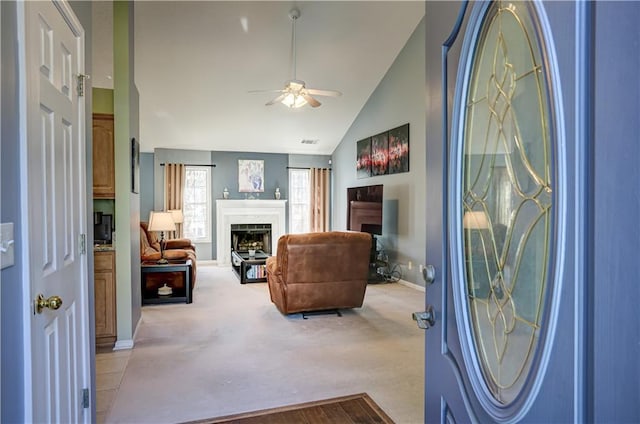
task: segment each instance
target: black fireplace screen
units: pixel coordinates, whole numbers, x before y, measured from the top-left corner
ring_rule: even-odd
[[[267,254],[271,254],[271,224],[231,224],[231,247],[232,251],[245,252],[249,250],[262,250]]]

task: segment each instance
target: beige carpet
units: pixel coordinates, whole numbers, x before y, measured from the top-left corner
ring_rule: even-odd
[[[423,421],[424,334],[411,319],[411,312],[423,309],[424,293],[399,284],[368,285],[363,308],[344,311],[342,317],[331,315],[314,316],[304,321],[300,314],[282,316],[270,301],[266,283],[240,284],[230,268],[199,264],[193,305],[177,304],[145,306],[130,359],[106,421],[116,423],[174,423],[228,415],[365,392],[397,423],[419,423]]]

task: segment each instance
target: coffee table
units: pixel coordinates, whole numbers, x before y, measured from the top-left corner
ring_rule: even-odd
[[[141,263],[141,289],[142,305],[149,304],[156,304],[186,302],[188,304],[192,303],[192,261],[189,259],[185,261],[171,261],[167,264],[158,264],[152,261],[146,261]],[[146,286],[146,277],[152,273],[167,273],[170,272],[183,272],[185,285],[184,289],[179,289],[173,288],[172,294],[164,296],[159,295],[156,290],[148,290]]]
[[[231,257],[232,267],[239,278],[241,284],[252,282],[267,282],[266,267],[266,260],[270,256],[261,250],[257,250],[254,256],[250,256],[248,252],[238,251],[231,251]]]

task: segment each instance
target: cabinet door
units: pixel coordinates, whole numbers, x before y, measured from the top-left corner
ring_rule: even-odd
[[[114,314],[114,309],[111,304],[110,299],[114,298],[113,287],[113,272],[95,272],[95,312],[96,338],[101,337],[109,337],[115,335]]]
[[[115,277],[114,252],[95,252],[94,259],[94,266],[95,270],[94,275],[95,313],[95,319],[96,341],[97,345],[113,343],[116,337],[116,319],[115,314],[116,308],[115,295]]]
[[[114,124],[113,115],[99,114],[93,114],[93,194],[94,198],[115,198],[114,152]]]

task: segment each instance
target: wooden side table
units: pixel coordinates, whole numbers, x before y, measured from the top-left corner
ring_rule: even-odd
[[[181,302],[192,303],[192,285],[191,281],[192,273],[192,263],[190,259],[185,261],[171,261],[167,264],[158,264],[152,261],[142,262],[141,267],[141,289],[142,305],[149,304],[177,303]],[[146,286],[147,279],[147,275],[151,273],[167,273],[169,272],[183,272],[184,276],[185,288],[180,290],[173,288],[172,294],[164,296],[159,295],[156,290],[148,290]]]

